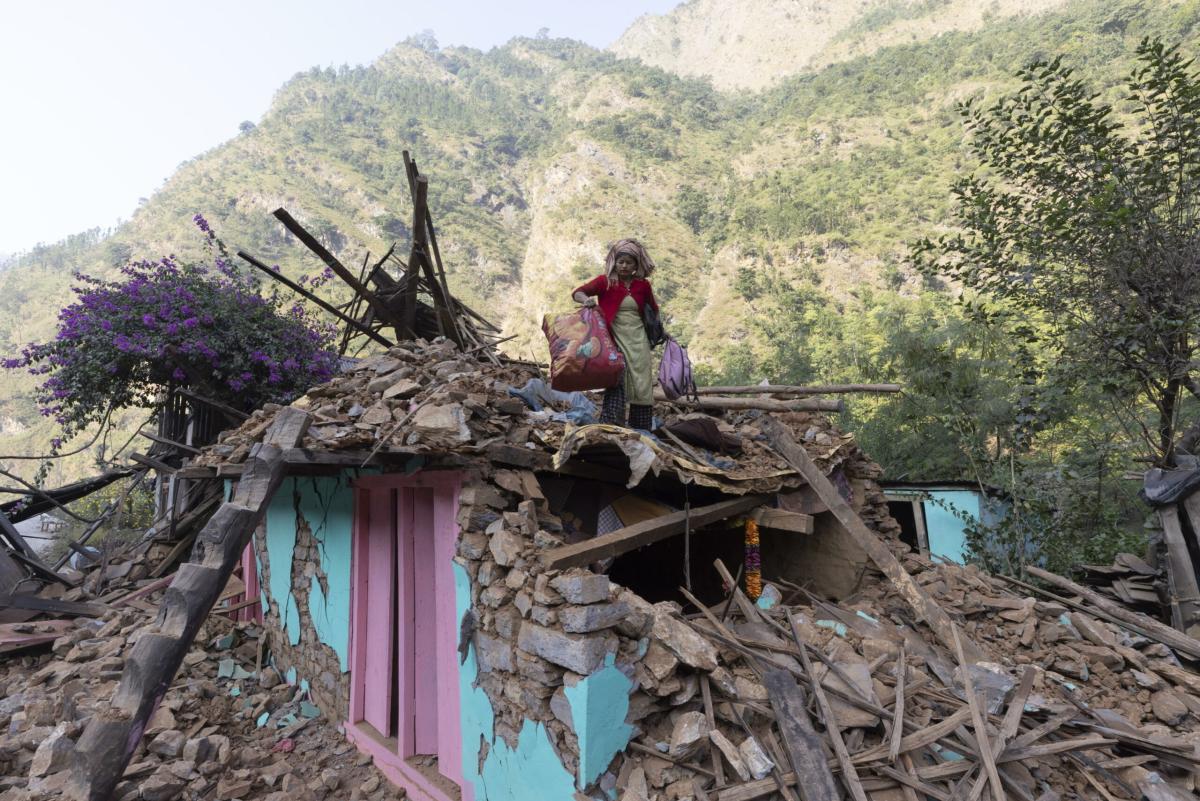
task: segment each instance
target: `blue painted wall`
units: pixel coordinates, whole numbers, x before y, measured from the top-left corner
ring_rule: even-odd
[[[351,560],[353,511],[352,475],[347,473],[331,477],[294,477],[286,479],[268,507],[266,518],[266,547],[271,578],[263,590],[278,607],[283,627],[292,646],[300,641],[300,623],[298,606],[291,589],[291,570],[299,513],[307,523],[318,546],[320,569],[325,576],[327,592],[314,575],[309,582],[307,602],[313,625],[320,640],[337,653],[342,671],[348,670],[348,645],[350,621]]]
[[[969,490],[930,490],[929,499],[923,502],[930,553],[961,564],[966,562],[965,521],[957,515],[965,513],[978,522],[981,517],[980,494]]]
[[[527,719],[519,734],[517,748],[510,748],[504,740],[493,736],[494,713],[486,692],[472,685],[479,670],[473,645],[459,671],[460,700],[463,747],[463,775],[473,787],[475,801],[527,801],[534,798],[549,801],[571,801],[577,786],[583,788],[595,781],[606,769],[614,756],[625,749],[634,730],[625,721],[634,684],[614,665],[611,655],[604,667],[565,690],[570,707],[581,754],[578,775],[574,777],[560,761],[543,726]],[[457,616],[460,620],[470,607],[470,583],[465,569],[456,562],[454,567]],[[484,741],[490,747],[480,770],[479,760],[480,746]]]

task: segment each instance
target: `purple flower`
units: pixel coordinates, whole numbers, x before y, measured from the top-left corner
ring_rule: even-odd
[[[147,326],[153,326],[156,321],[154,315],[148,314],[144,314],[141,319],[143,323]]]
[[[179,367],[175,367],[172,373],[172,377],[175,381],[179,381],[181,382],[187,380],[187,374]]]

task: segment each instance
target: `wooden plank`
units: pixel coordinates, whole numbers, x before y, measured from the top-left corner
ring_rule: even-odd
[[[934,632],[945,647],[953,649],[955,640],[951,620],[944,610],[917,585],[892,552],[862,521],[803,448],[796,444],[791,434],[783,424],[772,417],[764,416],[760,421],[760,426],[777,452],[806,480],[853,539],[868,555],[880,570],[886,575],[913,610]],[[982,651],[968,639],[965,644],[973,660],[977,660]]]
[[[891,383],[881,384],[843,384],[821,385],[771,385],[767,384],[751,385],[717,386],[697,387],[697,395],[770,394],[815,395],[857,393],[894,393],[902,391],[902,385]]]
[[[970,711],[967,707],[963,707],[938,723],[924,728],[902,738],[899,749],[900,753],[910,752],[929,745],[951,733],[966,721],[970,716]],[[853,760],[856,764],[862,764],[888,758],[890,748],[887,744],[882,744],[854,755]]]
[[[929,554],[929,544],[928,535],[924,511],[924,501],[920,499],[912,501],[912,507],[918,545],[920,552],[927,555]]]
[[[193,447],[147,431],[139,430],[137,434],[153,442],[169,446],[185,452],[197,455],[202,454],[201,450]]]
[[[997,769],[986,725],[986,718],[980,706],[973,684],[970,671],[970,666],[965,657],[957,625],[951,623],[955,648],[955,652],[960,668],[964,691],[970,709],[977,747],[989,783],[991,787],[994,801],[1004,801],[1006,796]]]
[[[816,699],[822,720],[841,770],[842,779],[854,801],[868,801],[867,797],[846,747],[832,708],[824,692],[821,682],[815,674],[803,640],[791,611],[785,612],[794,639],[798,648],[803,667],[811,679],[810,686]],[[794,765],[799,772],[799,765]]]
[[[807,534],[813,533],[813,519],[811,515],[780,509],[768,507],[761,507],[751,515],[760,527],[776,530]]]
[[[716,725],[709,677],[707,673],[701,672],[699,678],[703,704],[708,726],[710,731],[717,731]],[[717,788],[724,786],[726,782],[722,757],[719,747],[710,739],[708,746],[712,767],[716,780]]]
[[[1195,626],[1200,617],[1200,589],[1186,539],[1183,533],[1177,506],[1167,506],[1157,509],[1163,532],[1163,539],[1167,549],[1167,566],[1173,589],[1173,601],[1178,603],[1181,619],[1181,629],[1191,635],[1195,632]]]
[[[1200,641],[1180,632],[1145,615],[1135,612],[1109,600],[1089,589],[1058,575],[1034,566],[1029,566],[1026,571],[1032,576],[1080,597],[1119,622],[1136,627],[1136,631],[1186,654],[1195,659],[1200,659]],[[1091,611],[1083,607],[1081,611]]]
[[[541,560],[547,569],[564,569],[568,567],[583,566],[599,560],[619,555],[683,532],[688,523],[689,515],[687,511],[678,511],[638,523],[589,540],[548,550],[541,554]],[[751,510],[770,499],[765,495],[753,495],[720,502],[690,510],[690,524],[693,531]]]
[[[905,646],[902,641],[896,661],[896,677],[894,711],[892,721],[892,729],[889,744],[889,759],[894,763],[898,762],[903,731],[905,698],[905,684],[907,671]]]
[[[813,398],[786,401],[763,398],[754,398],[706,396],[691,400],[682,397],[671,400],[660,390],[655,390],[654,401],[701,409],[724,410],[757,410],[777,412],[809,411],[840,412],[844,411],[844,402],[840,400],[832,400]]]
[[[147,468],[154,469],[164,476],[172,476],[178,469],[166,463],[152,457],[136,452],[131,452],[128,457],[133,461]]]
[[[1027,665],[1022,670],[1021,679],[1016,692],[1012,696],[1001,725],[999,739],[998,750],[1002,749],[1006,743],[1014,738],[1019,730],[1026,702],[1032,690],[1036,675],[1038,671]]]
[[[805,778],[797,785],[804,801],[840,801],[840,796],[825,757],[822,740],[812,726],[801,689],[788,672],[774,668],[764,670],[764,683],[783,739],[783,743],[796,774]]]
[[[250,415],[229,405],[217,400],[209,398],[182,387],[176,387],[176,393],[215,409],[235,420],[242,421],[249,419]]]
[[[16,528],[8,519],[6,515],[0,512],[0,537],[7,540],[16,552],[30,559],[40,562],[37,554],[19,533]]]
[[[8,608],[85,617],[100,617],[110,609],[105,605],[66,601],[58,599],[43,598],[32,594],[19,593],[15,594],[0,595],[0,609]]]

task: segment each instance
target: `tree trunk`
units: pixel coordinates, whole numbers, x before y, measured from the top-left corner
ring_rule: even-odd
[[[1176,378],[1172,378],[1168,382],[1165,390],[1160,397],[1158,405],[1159,411],[1159,437],[1160,459],[1163,466],[1168,468],[1174,466],[1174,448],[1175,414],[1178,407],[1182,382]]]

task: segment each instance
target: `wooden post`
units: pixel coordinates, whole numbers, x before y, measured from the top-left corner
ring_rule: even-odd
[[[109,801],[153,713],[169,687],[199,629],[225,587],[285,473],[284,450],[299,445],[312,418],[296,407],[283,407],[261,442],[253,447],[233,498],[221,506],[200,532],[191,560],[181,566],[165,593],[155,623],[143,632],[127,657],[118,687],[108,708],[98,712],[88,723],[77,745],[65,794],[81,801]]]

